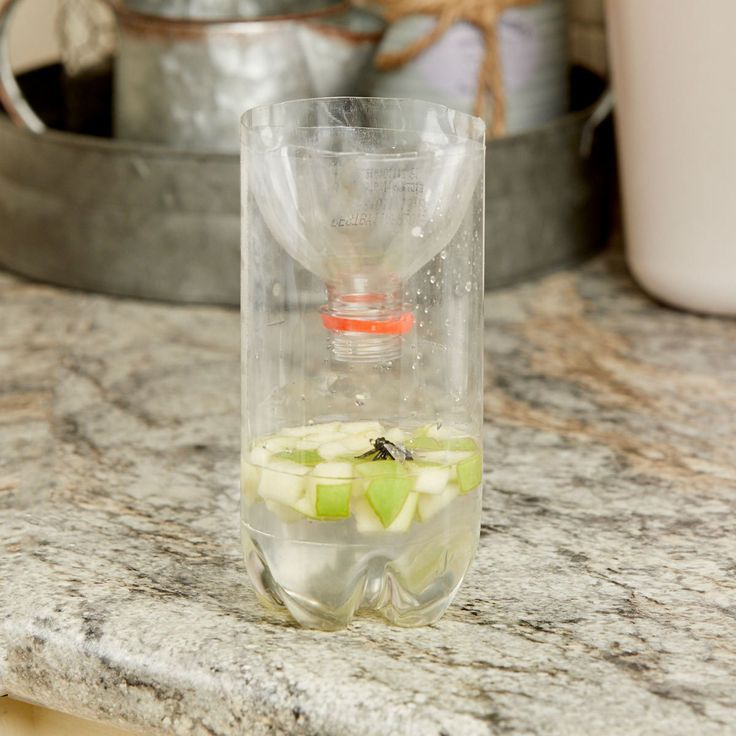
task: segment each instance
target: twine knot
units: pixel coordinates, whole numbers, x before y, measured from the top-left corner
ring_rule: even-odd
[[[484,117],[485,97],[487,91],[491,96],[492,106],[491,137],[498,137],[506,132],[506,99],[498,34],[498,23],[503,12],[510,8],[535,4],[540,0],[377,0],[388,22],[392,23],[411,15],[428,15],[437,17],[437,22],[433,29],[400,51],[379,53],[375,59],[376,68],[386,71],[396,69],[414,58],[440,39],[450,27],[459,22],[465,21],[473,24],[481,31],[484,41],[484,55],[479,68],[474,114]]]

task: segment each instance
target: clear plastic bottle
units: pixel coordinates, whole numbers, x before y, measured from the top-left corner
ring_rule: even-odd
[[[242,537],[247,568],[261,600],[285,606],[303,626],[330,629],[346,627],[358,609],[374,609],[395,624],[411,626],[432,623],[442,615],[461,583],[477,547],[482,493],[482,369],[484,122],[438,105],[411,100],[368,98],[331,98],[287,102],[249,110],[242,123]]]

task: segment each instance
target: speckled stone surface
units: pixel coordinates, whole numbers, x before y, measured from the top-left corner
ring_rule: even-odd
[[[238,547],[238,316],[233,311],[145,304],[59,290],[0,275],[0,691],[154,734],[294,734],[328,736],[479,736],[483,734],[736,734],[736,322],[683,314],[657,306],[632,285],[617,255],[609,253],[586,266],[491,296],[487,307],[486,478],[484,519],[479,556],[455,604],[436,627],[403,631],[373,619],[360,619],[346,632],[327,634],[296,629],[285,616],[260,608],[247,582]]]

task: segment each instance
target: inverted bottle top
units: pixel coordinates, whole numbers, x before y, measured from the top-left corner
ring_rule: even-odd
[[[322,324],[332,333],[334,354],[346,360],[377,360],[398,353],[401,336],[413,329],[412,305],[400,303],[404,283],[448,245],[469,213],[483,171],[485,123],[480,119],[437,104],[407,99],[359,98],[342,97],[290,101],[252,109],[243,116],[244,195],[253,199],[275,241],[295,260],[324,281],[329,300],[322,311]]]
[[[252,109],[243,116],[243,144],[247,161],[244,191],[252,193],[275,240],[301,264],[327,282],[353,284],[361,280],[369,292],[390,277],[403,281],[441,251],[456,233],[475,191],[483,164],[484,121],[437,104],[405,99],[359,98],[345,97],[290,101]]]

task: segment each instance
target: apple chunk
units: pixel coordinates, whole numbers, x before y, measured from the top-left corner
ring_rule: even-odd
[[[450,468],[446,466],[420,463],[420,462],[412,463],[411,471],[415,478],[414,486],[414,490],[418,492],[430,494],[439,494],[443,492],[449,482],[450,476]]]
[[[384,528],[380,520],[376,515],[369,502],[363,496],[353,499],[352,509],[356,524],[357,531],[362,534],[383,533]]]
[[[466,493],[472,490],[481,484],[482,480],[482,459],[480,453],[475,453],[468,458],[462,461],[457,464],[457,480],[461,493]]]
[[[389,477],[385,476],[376,478],[370,482],[366,495],[368,501],[385,528],[389,527],[399,515],[411,491],[413,483],[411,478],[405,476]]]
[[[322,457],[315,449],[296,449],[288,451],[276,453],[275,457],[280,460],[287,460],[306,466],[314,466],[322,462]]]
[[[258,489],[258,493],[262,498],[276,501],[286,505],[293,505],[303,494],[305,487],[305,476],[308,471],[307,467],[285,460],[272,460],[269,467],[262,468]]]
[[[317,516],[330,519],[347,518],[350,514],[350,500],[352,487],[352,483],[348,481],[343,483],[323,484],[317,483],[315,491],[315,508]]]
[[[458,486],[454,484],[449,484],[442,493],[437,495],[421,494],[418,503],[418,514],[421,521],[426,521],[433,517],[450,503],[454,499],[458,496],[459,492]]]
[[[412,492],[407,497],[401,509],[395,518],[387,528],[387,532],[404,532],[409,529],[414,519],[418,502],[419,494]]]

